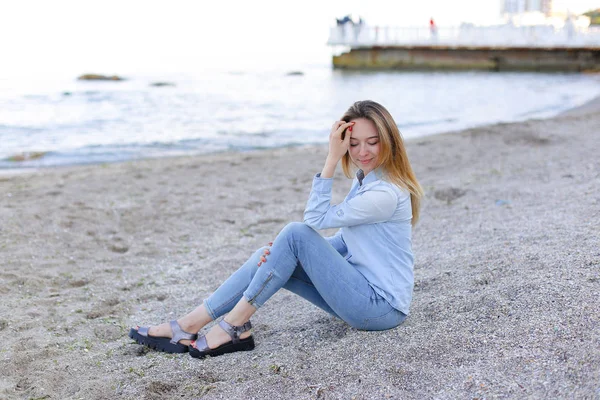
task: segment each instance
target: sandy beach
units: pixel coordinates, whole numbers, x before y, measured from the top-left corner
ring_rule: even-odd
[[[27,173],[0,175],[0,399],[243,399],[473,399],[512,398],[600,399],[600,106],[599,101],[552,119],[489,126],[409,141],[407,149],[417,175],[426,191],[421,220],[414,230],[415,286],[411,315],[401,327],[383,332],[359,332],[288,292],[281,291],[252,318],[257,346],[254,351],[201,360],[147,351],[126,336],[130,326],[165,322],[196,307],[257,248],[272,240],[288,222],[301,220],[313,175],[321,169],[326,153],[326,146],[306,146],[254,152],[149,160],[116,164],[50,169]],[[334,187],[336,199],[341,200],[351,184],[339,171]]]

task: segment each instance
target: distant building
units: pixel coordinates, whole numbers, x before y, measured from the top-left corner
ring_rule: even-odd
[[[503,3],[502,12],[505,15],[511,15],[520,14],[528,12],[540,12],[548,16],[552,13],[552,0],[502,0]]]
[[[552,4],[552,0],[541,0],[541,12],[542,12],[547,16],[551,15],[552,11],[553,11]]]

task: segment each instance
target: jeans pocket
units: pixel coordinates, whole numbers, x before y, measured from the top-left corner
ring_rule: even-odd
[[[390,306],[389,305],[389,310],[381,316],[365,318],[362,325],[362,330],[374,331],[391,329],[396,327],[402,323],[406,319],[406,315],[400,311]]]

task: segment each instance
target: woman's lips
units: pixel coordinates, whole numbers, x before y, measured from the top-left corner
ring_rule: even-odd
[[[360,163],[364,165],[365,164],[366,164],[370,163],[372,159],[368,159],[370,160],[361,160]]]

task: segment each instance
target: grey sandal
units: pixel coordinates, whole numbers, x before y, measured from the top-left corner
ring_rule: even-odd
[[[133,339],[138,343],[159,351],[170,353],[184,353],[188,351],[188,346],[179,343],[180,340],[196,340],[198,335],[183,331],[178,322],[175,320],[169,322],[173,334],[173,338],[148,336],[149,327],[142,327],[132,328],[129,333],[129,337]]]
[[[232,340],[229,342],[225,343],[214,349],[210,349],[206,341],[206,337],[203,334],[196,342],[189,346],[190,355],[195,358],[203,358],[207,356],[216,356],[239,351],[249,351],[254,349],[255,345],[254,340],[252,335],[244,339],[239,338],[239,334],[249,331],[252,327],[250,320],[241,326],[234,326],[221,319],[219,325],[224,331],[228,333]]]

